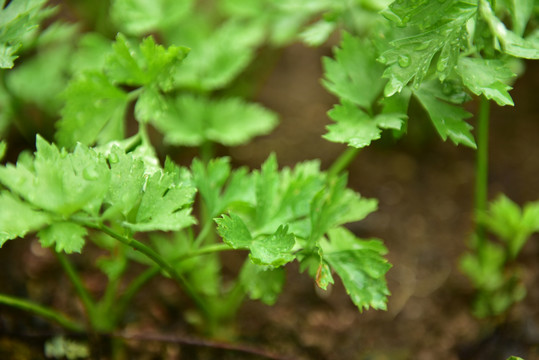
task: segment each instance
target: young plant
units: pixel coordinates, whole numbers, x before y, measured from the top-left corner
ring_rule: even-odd
[[[488,212],[478,214],[477,221],[490,233],[496,236],[500,241],[487,241],[483,243],[479,243],[477,236],[470,242],[471,252],[465,255],[461,261],[461,267],[464,272],[472,281],[477,293],[473,306],[474,314],[479,317],[497,316],[506,314],[509,307],[524,298],[526,294],[526,290],[522,282],[521,276],[522,270],[518,263],[517,258],[524,245],[532,234],[539,231],[539,202],[528,203],[521,209],[513,202],[501,194],[496,200],[491,203]]]
[[[347,164],[361,148],[380,138],[383,130],[391,130],[394,136],[400,137],[406,132],[409,106],[412,98],[421,106],[442,139],[477,149],[477,160],[475,194],[475,210],[479,214],[472,248],[477,254],[465,257],[463,267],[480,293],[478,314],[498,313],[523,297],[523,290],[512,280],[506,279],[504,267],[516,257],[515,249],[502,251],[486,240],[486,231],[493,223],[486,224],[488,159],[489,103],[494,100],[498,106],[514,105],[509,91],[518,71],[523,71],[523,64],[519,59],[539,59],[539,31],[535,28],[537,9],[532,0],[513,2],[480,0],[466,1],[457,0],[433,1],[397,0],[380,12],[390,22],[380,19],[372,20],[370,32],[354,23],[348,23],[340,47],[335,49],[335,59],[324,58],[325,77],[322,84],[341,101],[328,114],[335,123],[328,126],[328,132],[324,137],[330,141],[348,144],[351,148],[337,163]],[[497,210],[498,224],[497,234],[503,233],[509,248],[520,247],[534,227],[524,222],[521,229],[516,225],[517,209],[505,211]],[[472,126],[465,121],[471,114],[463,108],[464,103],[471,99],[471,95],[479,96],[478,129],[475,137],[471,134]],[[525,210],[525,222],[533,221],[533,210]],[[519,234],[517,239],[508,238],[513,230]],[[495,209],[511,206],[497,203]],[[496,292],[504,292],[493,298],[488,298]],[[512,24],[509,30],[503,20]]]
[[[269,132],[276,124],[276,116],[272,112],[238,97],[216,96],[216,90],[226,95],[226,87],[247,65],[265,33],[272,34],[272,17],[261,22],[239,16],[226,21],[213,32],[211,16],[182,5],[169,13],[156,13],[153,19],[145,23],[136,14],[144,13],[143,2],[113,1],[112,21],[129,35],[118,33],[113,41],[94,33],[83,35],[62,65],[70,69],[70,79],[61,92],[63,102],[55,136],[57,145],[37,135],[35,153],[23,152],[15,165],[8,164],[0,168],[0,247],[7,241],[36,234],[41,246],[52,248],[84,305],[90,330],[108,333],[118,328],[130,300],[150,278],[160,273],[176,281],[197,307],[198,318],[189,317],[214,337],[223,331],[246,296],[273,304],[284,285],[284,265],[297,260],[323,290],[339,276],[357,309],[385,309],[389,293],[384,277],[390,266],[384,258],[386,249],[379,240],[358,238],[343,226],[348,223],[361,220],[377,208],[377,200],[364,198],[346,187],[346,176],[339,171],[324,173],[317,161],[308,161],[291,168],[279,169],[275,156],[271,155],[259,170],[233,169],[228,158],[213,158],[214,143],[230,146],[245,143],[255,136]],[[108,277],[109,281],[99,301],[89,292],[66,254],[83,252],[88,241],[110,252],[96,264]],[[148,133],[149,125],[161,132],[167,145],[200,146],[201,159],[194,159],[190,168],[179,167],[168,157],[162,166]],[[72,330],[81,331],[83,325],[51,309],[2,293],[0,303],[32,311]],[[223,280],[218,252],[240,249],[249,253],[237,278],[230,281]],[[6,79],[20,79],[19,71],[38,76],[38,71],[23,63],[18,67],[2,74]],[[132,261],[141,263],[148,268],[126,284],[124,278]],[[138,129],[129,138],[126,121],[131,107]],[[136,35],[157,31],[168,44],[160,46],[151,35],[139,40]],[[274,17],[289,17],[292,11],[277,7]],[[31,100],[27,87],[20,91],[20,99]],[[6,101],[11,104],[19,97],[7,92]],[[2,11],[15,10],[19,2],[15,0]],[[34,36],[38,43],[47,33],[48,29]],[[177,33],[176,21],[181,18],[184,27]],[[222,47],[222,41],[232,41],[234,46]],[[245,26],[252,23],[253,29],[245,33]],[[58,27],[58,33],[64,33],[67,27]],[[130,17],[120,17],[126,11]]]

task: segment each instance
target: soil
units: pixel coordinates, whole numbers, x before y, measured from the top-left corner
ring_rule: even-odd
[[[236,351],[229,348],[230,344],[222,342],[205,343],[183,319],[182,311],[191,304],[169,280],[159,279],[150,282],[136,298],[127,318],[124,334],[146,334],[142,338],[127,340],[127,358],[148,359],[264,359],[359,359],[363,360],[438,359],[504,359],[513,354],[529,360],[539,359],[539,244],[537,235],[528,242],[519,259],[528,293],[525,300],[515,306],[504,320],[478,320],[471,315],[470,308],[473,290],[458,268],[459,257],[466,251],[466,243],[473,229],[474,150],[439,140],[417,105],[412,104],[409,135],[399,140],[386,138],[361,151],[349,169],[349,186],[364,196],[379,199],[379,210],[365,220],[349,226],[358,236],[382,238],[389,250],[387,257],[393,265],[386,278],[391,292],[387,311],[357,311],[339,281],[327,292],[318,291],[311,279],[293,264],[288,267],[286,286],[276,305],[271,307],[252,301],[246,302],[238,314]],[[329,120],[326,113],[336,101],[320,84],[321,73],[320,56],[332,54],[330,48],[311,49],[294,44],[282,52],[272,73],[260,88],[256,100],[281,114],[281,125],[270,135],[258,138],[248,145],[219,151],[234,158],[235,164],[256,168],[272,151],[277,154],[281,166],[290,166],[303,160],[320,159],[325,169],[346,147],[321,139]],[[491,107],[490,198],[501,192],[520,204],[539,199],[539,132],[537,90],[539,86],[539,65],[529,62],[526,75],[518,80],[512,93],[516,107]],[[54,256],[38,246],[35,239],[7,242],[0,252],[0,293],[21,294],[64,311],[74,317],[81,317],[82,308]],[[3,305],[0,309],[0,359],[43,359],[43,341],[62,331],[40,319]],[[103,277],[89,270],[83,274],[88,287],[97,292],[102,288]],[[97,352],[104,358],[113,358],[114,341],[103,337],[98,343],[105,346]],[[91,261],[75,256],[76,265],[82,269],[92,269]],[[469,111],[476,112],[473,102]],[[163,334],[153,339],[150,334]]]

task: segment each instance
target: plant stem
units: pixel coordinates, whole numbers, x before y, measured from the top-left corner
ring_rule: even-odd
[[[175,270],[162,256],[146,245],[132,238],[127,238],[117,233],[113,230],[103,225],[85,224],[88,226],[99,230],[128,246],[129,246],[142,253],[162,268],[175,280],[184,287],[184,289],[202,311],[203,313],[208,314],[209,309],[207,307],[205,303],[196,292],[195,290],[183,276],[175,271]]]
[[[203,247],[197,250],[187,254],[178,258],[178,261],[182,261],[191,258],[208,254],[214,253],[231,250],[235,250],[226,244],[222,243],[217,243],[215,244],[211,244]]]
[[[477,145],[478,143],[476,166],[475,195],[475,215],[487,211],[488,185],[488,146],[489,124],[489,119],[490,107],[489,100],[482,96],[481,95],[479,107],[478,122]],[[478,222],[476,222],[476,232],[478,244],[477,245],[479,250],[483,248],[486,240],[486,231],[484,226]]]
[[[95,310],[95,302],[85,287],[82,281],[73,267],[66,257],[63,253],[55,252],[55,254],[68,277],[72,283],[82,302],[90,319],[91,324]]]
[[[79,323],[72,320],[60,313],[51,309],[26,300],[21,299],[10,296],[4,294],[0,294],[0,303],[7,305],[26,311],[30,312],[52,321],[57,323],[63,327],[71,331],[80,332],[84,331],[84,326]]]
[[[209,161],[213,158],[214,154],[214,146],[213,142],[209,141],[204,141],[206,142],[202,143],[199,149],[200,151],[200,157],[204,164],[208,164]]]
[[[131,300],[138,292],[143,285],[147,283],[150,279],[157,275],[161,270],[160,266],[154,265],[146,270],[135,278],[129,285],[125,291],[122,295],[118,300],[116,310],[119,319],[121,318],[126,309],[128,304]]]
[[[359,148],[351,147],[347,147],[347,148],[332,165],[328,171],[328,177],[332,177],[337,175],[346,169],[358,154],[360,150]]]

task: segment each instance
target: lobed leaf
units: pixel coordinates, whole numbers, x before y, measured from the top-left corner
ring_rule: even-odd
[[[176,174],[166,170],[163,172],[156,172],[148,178],[136,214],[134,222],[127,223],[124,225],[135,231],[150,231],[154,230],[171,231],[177,231],[195,223],[196,221],[191,214],[191,207],[196,189],[189,184],[184,182],[180,182]]]
[[[155,84],[165,91],[171,90],[174,85],[173,74],[176,70],[176,68],[187,55],[189,51],[187,48],[178,46],[171,46],[165,49],[162,45],[156,44],[154,39],[150,36],[142,40],[138,47],[131,43],[123,34],[119,33],[113,46],[114,52],[107,58],[105,69],[109,78],[118,83],[137,86]]]
[[[111,18],[117,26],[128,34],[139,35],[145,34],[166,27],[173,26],[179,22],[188,14],[192,7],[193,0],[184,0],[180,1],[170,0],[113,0],[111,8]]]
[[[507,90],[513,89],[505,83],[516,75],[509,69],[507,62],[500,60],[489,60],[474,58],[461,57],[457,66],[457,71],[462,78],[464,85],[471,91],[477,95],[483,94],[486,98],[496,101],[500,106],[509,105],[514,105],[513,101]]]
[[[529,39],[525,39],[513,32],[507,29],[503,22],[497,18],[492,9],[489,2],[485,0],[479,0],[479,4],[480,12],[482,16],[488,24],[492,33],[502,45],[504,52],[510,55],[517,57],[529,59],[539,59],[539,41],[533,38]],[[522,31],[522,24],[518,22],[518,26],[517,30]]]
[[[385,67],[376,61],[376,54],[372,45],[366,41],[362,40],[347,33],[343,33],[343,38],[340,47],[334,50],[335,55],[335,59],[327,58],[323,59],[325,74],[325,78],[322,82],[325,87],[332,93],[336,95],[341,99],[359,106],[368,110],[372,108],[375,100],[379,95],[384,85],[384,81],[381,76]]]
[[[240,273],[239,278],[242,285],[245,289],[251,299],[255,300],[259,300],[268,305],[273,305],[276,301],[284,286],[285,276],[285,272],[283,268],[273,268],[265,266],[257,265],[249,261],[246,261]]]
[[[100,156],[94,151],[83,146],[78,145],[73,153],[68,153],[64,150],[60,151],[56,146],[48,143],[38,135],[36,142],[37,150],[33,162],[29,164],[19,160],[16,167],[10,164],[0,169],[0,181],[9,189],[33,205],[60,215],[68,216],[80,210],[84,210],[92,214],[96,213],[100,207],[108,187],[110,176],[104,157]]]
[[[28,233],[38,230],[47,224],[50,220],[48,215],[35,209],[35,208],[19,199],[18,197],[11,193],[3,190],[0,194],[0,247],[8,240],[14,239],[18,237],[23,237]]]
[[[366,113],[348,101],[343,101],[341,105],[336,105],[333,109],[328,112],[329,117],[337,123],[326,126],[328,133],[322,136],[329,141],[348,144],[350,146],[358,148],[369,146],[373,140],[378,140],[381,136],[381,130],[378,126],[377,122]]]
[[[233,146],[245,143],[253,137],[270,132],[277,125],[277,118],[275,114],[257,104],[247,103],[238,98],[233,98],[217,100],[211,100],[207,98],[188,95],[182,95],[167,103],[161,115],[151,121],[165,136],[165,141],[170,144],[192,146],[198,146],[208,141],[216,142],[229,146]]]
[[[456,145],[461,144],[476,149],[475,141],[470,131],[473,127],[463,120],[472,116],[471,114],[459,107],[453,105],[443,100],[444,96],[441,90],[432,87],[432,83],[418,89],[413,92],[416,98],[417,98],[428,114],[438,133],[444,141],[449,137]]]
[[[401,91],[413,79],[413,86],[417,89],[425,77],[436,54],[440,54],[437,61],[436,70],[441,80],[445,80],[450,74],[457,62],[461,49],[467,46],[466,42],[467,32],[466,23],[477,14],[477,6],[474,1],[466,0],[456,0],[444,1],[443,3],[423,0],[419,1],[406,0],[401,2],[394,2],[384,15],[400,24],[407,27],[401,31],[402,35],[391,42],[391,48],[382,53],[378,60],[388,66],[384,72],[383,77],[389,79],[383,93],[387,97]]]
[[[323,258],[340,277],[347,292],[356,306],[361,310],[371,307],[375,309],[386,309],[387,296],[390,294],[385,280],[385,275],[391,266],[383,256],[387,251],[380,241],[365,241],[357,239],[354,235],[344,228],[335,228],[329,231],[329,242],[326,241],[322,242]]]
[[[176,27],[173,42],[184,44],[190,47],[192,51],[181,67],[177,68],[173,78],[179,86],[191,89],[207,91],[219,89],[225,87],[245,69],[254,57],[255,48],[263,40],[263,33],[259,27],[255,25],[232,20],[226,22],[214,31],[208,31],[207,36],[196,35],[186,38],[184,32],[188,33],[194,29],[199,30],[198,23],[190,24],[186,22]],[[193,29],[185,29],[182,25],[186,27],[193,25]]]
[[[0,68],[12,68],[17,57],[16,53],[23,43],[24,37],[26,35],[37,27],[42,19],[49,14],[49,9],[42,9],[47,0],[11,0],[6,7],[3,1],[2,6],[0,10]]]
[[[43,247],[54,247],[56,252],[60,252],[71,253],[75,252],[80,253],[85,241],[84,237],[87,235],[87,230],[81,225],[70,222],[56,222],[40,231],[37,234]]]
[[[125,132],[124,118],[128,101],[128,97],[126,93],[114,85],[110,81],[104,74],[96,72],[87,72],[70,83],[64,93],[66,102],[61,112],[62,118],[58,121],[56,139],[61,146],[72,148],[79,142],[85,145],[102,144],[115,140],[123,139]]]

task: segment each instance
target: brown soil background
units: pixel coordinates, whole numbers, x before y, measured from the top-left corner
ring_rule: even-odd
[[[409,133],[402,140],[383,139],[360,153],[349,169],[349,186],[364,196],[379,199],[379,210],[365,220],[349,227],[359,236],[382,238],[389,250],[388,258],[393,265],[387,276],[391,296],[387,312],[375,311],[358,312],[338,281],[328,293],[317,291],[312,280],[305,274],[299,274],[295,263],[288,267],[286,288],[273,308],[251,300],[245,303],[238,316],[238,342],[289,359],[359,359],[363,360],[438,359],[505,359],[510,355],[520,355],[528,360],[539,359],[539,243],[536,235],[527,243],[520,257],[528,295],[522,303],[514,307],[503,326],[475,319],[469,312],[473,289],[458,269],[458,259],[465,252],[467,240],[473,228],[472,216],[475,154],[473,150],[441,141],[416,105],[412,106]],[[346,147],[321,139],[329,120],[326,113],[336,101],[320,84],[322,73],[320,57],[332,55],[330,48],[311,49],[294,44],[282,52],[271,74],[261,86],[256,100],[280,114],[282,124],[270,135],[258,138],[248,145],[229,149],[220,149],[220,154],[232,156],[236,164],[256,168],[274,151],[283,167],[305,160],[321,159],[323,168],[327,168]],[[503,108],[492,105],[490,147],[490,199],[502,192],[519,204],[539,199],[539,66],[529,62],[526,74],[517,81],[512,92],[516,106]],[[24,293],[76,317],[81,315],[81,307],[69,282],[50,253],[39,248],[33,239],[7,242],[0,252],[0,291],[12,294]],[[161,333],[181,338],[193,332],[182,319],[182,310],[190,304],[171,282],[163,279],[150,282],[137,297],[128,316],[126,330],[136,333]],[[41,320],[3,305],[0,309],[0,359],[42,359],[42,344],[47,335],[59,333],[58,329]],[[128,359],[262,359],[266,357],[212,347],[144,340],[128,341]],[[102,276],[89,271],[83,274],[90,288],[98,292],[102,286]],[[79,257],[74,259],[79,266],[91,269],[91,261]],[[102,352],[105,359],[109,353],[107,349]],[[234,256],[226,262],[234,264]],[[469,109],[475,113],[475,103]]]

